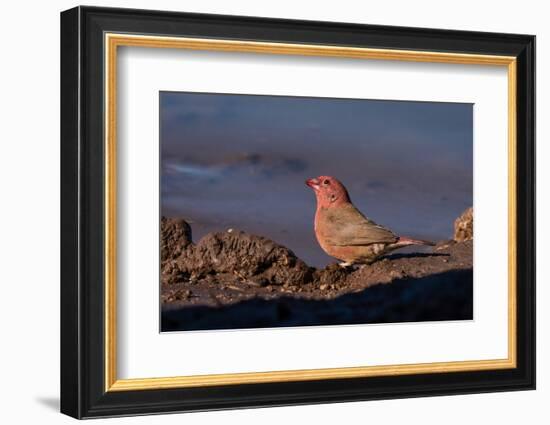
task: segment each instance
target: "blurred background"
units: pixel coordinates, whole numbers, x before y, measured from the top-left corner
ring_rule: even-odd
[[[320,267],[334,261],[323,252],[315,239],[313,224],[316,203],[313,191],[304,184],[305,178],[331,174],[345,184],[354,203],[365,215],[401,235],[434,240],[450,239],[454,220],[464,209],[472,205],[473,173],[473,104],[269,96],[160,92],[161,150],[161,214],[170,217],[183,217],[191,223],[195,243],[208,232],[238,229],[267,237],[289,248],[310,265]]]

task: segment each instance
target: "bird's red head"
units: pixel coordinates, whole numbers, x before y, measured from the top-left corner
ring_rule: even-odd
[[[333,177],[329,176],[319,176],[319,177],[306,180],[306,184],[314,190],[317,199],[318,207],[323,207],[327,208],[333,206],[339,205],[343,203],[350,202],[350,199],[347,191],[343,184]]]

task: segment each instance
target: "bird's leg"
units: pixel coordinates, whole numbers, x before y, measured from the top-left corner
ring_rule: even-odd
[[[343,262],[339,263],[339,266],[343,268],[347,268],[353,265],[353,263],[351,262]]]

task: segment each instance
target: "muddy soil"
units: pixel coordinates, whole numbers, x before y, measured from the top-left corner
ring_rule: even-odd
[[[193,245],[190,225],[180,218],[163,218],[161,224],[161,289],[162,327],[164,331],[289,326],[395,322],[429,320],[459,320],[472,318],[473,292],[472,281],[473,241],[442,241],[429,253],[392,254],[370,265],[343,269],[336,262],[323,269],[312,268],[296,257],[291,250],[263,237],[235,230],[209,234]]]

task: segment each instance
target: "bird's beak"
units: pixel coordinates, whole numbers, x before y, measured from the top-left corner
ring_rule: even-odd
[[[305,181],[305,184],[315,190],[315,191],[319,189],[320,187],[320,182],[318,179],[314,178],[313,178]]]

